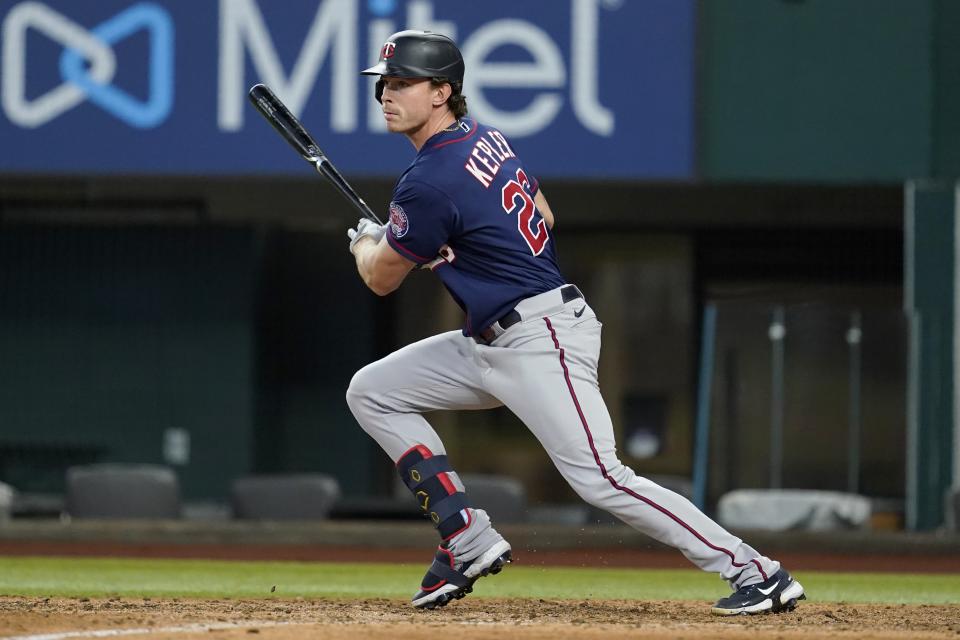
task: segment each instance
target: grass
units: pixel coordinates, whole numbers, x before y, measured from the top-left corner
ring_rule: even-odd
[[[0,595],[86,597],[120,596],[133,597],[266,598],[373,597],[410,598],[422,575],[425,567],[409,565],[181,560],[106,558],[0,557]],[[511,566],[497,577],[480,580],[473,597],[513,597],[567,599],[705,600],[711,601],[726,593],[726,586],[715,576],[692,570],[599,569]],[[810,599],[819,601],[906,604],[960,604],[960,575],[801,572],[795,575],[804,585]]]

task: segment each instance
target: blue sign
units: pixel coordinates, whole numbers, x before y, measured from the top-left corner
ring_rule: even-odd
[[[257,82],[267,83],[300,119],[337,166],[348,176],[395,176],[411,161],[415,149],[401,136],[388,134],[373,94],[374,79],[358,75],[359,70],[371,65],[389,34],[407,28],[424,28],[450,35],[458,42],[466,63],[464,90],[471,116],[501,129],[538,177],[687,179],[694,173],[693,106],[695,9],[693,0],[488,0],[483,3],[453,3],[436,0],[218,0],[99,0],[93,4],[65,0],[27,0],[10,3],[0,16],[0,173],[147,174],[285,174],[310,171],[247,103],[246,90]]]

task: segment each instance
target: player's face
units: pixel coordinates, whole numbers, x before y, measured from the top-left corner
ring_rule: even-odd
[[[381,98],[382,107],[388,130],[397,133],[406,133],[415,131],[423,126],[432,114],[432,97],[434,89],[429,79],[423,78],[407,78],[383,77],[384,86]]]

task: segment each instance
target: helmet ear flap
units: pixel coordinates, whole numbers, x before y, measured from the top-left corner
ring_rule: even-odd
[[[375,88],[375,97],[378,103],[382,103],[382,96],[384,88],[384,81],[381,79],[377,81]]]

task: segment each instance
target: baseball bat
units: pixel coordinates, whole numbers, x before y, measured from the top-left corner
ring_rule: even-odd
[[[382,222],[336,168],[299,121],[269,87],[261,83],[252,86],[248,93],[250,101],[259,112],[296,151],[301,157],[312,165],[318,173],[329,180],[337,189],[359,212],[362,216],[381,224]]]

